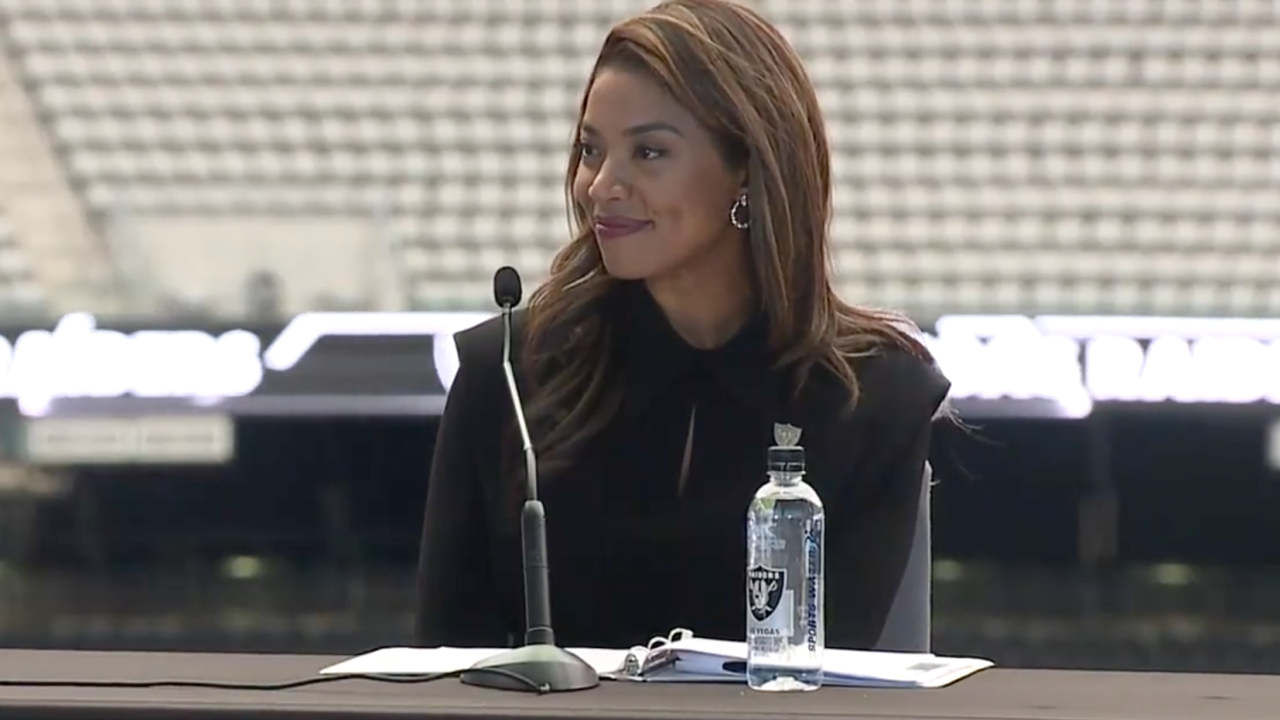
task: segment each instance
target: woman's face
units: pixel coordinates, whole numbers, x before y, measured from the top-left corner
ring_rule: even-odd
[[[718,259],[722,253],[739,253],[743,238],[730,221],[730,209],[746,183],[743,174],[728,168],[712,135],[684,108],[644,74],[606,68],[597,75],[588,92],[577,150],[581,160],[572,185],[575,199],[593,219],[593,227],[606,270],[617,279],[652,280]]]

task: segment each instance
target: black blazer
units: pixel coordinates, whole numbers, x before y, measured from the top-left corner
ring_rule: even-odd
[[[540,492],[547,512],[554,626],[561,646],[628,647],[682,626],[703,637],[738,640],[745,636],[746,509],[754,493],[765,481],[765,458],[775,423],[787,422],[802,428],[810,482],[824,501],[827,516],[826,639],[829,647],[866,648],[877,642],[909,557],[933,418],[950,385],[935,367],[902,351],[889,348],[858,363],[861,396],[855,410],[847,412],[847,393],[827,371],[816,368],[797,397],[789,373],[775,369],[766,345],[766,320],[757,316],[728,344],[709,352],[691,348],[675,333],[642,283],[622,283],[610,310],[621,331],[617,381],[626,384],[624,408],[569,472],[545,480]],[[456,335],[460,362],[439,430],[428,492],[418,578],[419,594],[414,640],[419,646],[506,646],[523,638],[521,550],[510,475],[503,479],[503,450],[513,418],[501,368],[501,322],[496,318]],[[696,406],[696,426],[690,467],[683,493],[678,488],[691,411]],[[516,332],[523,329],[523,313],[515,314]]]

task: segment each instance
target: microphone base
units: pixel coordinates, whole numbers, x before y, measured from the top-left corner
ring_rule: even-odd
[[[564,649],[551,645],[527,645],[478,662],[460,676],[461,683],[485,688],[540,693],[568,692],[595,688],[601,683],[597,671],[579,657]]]

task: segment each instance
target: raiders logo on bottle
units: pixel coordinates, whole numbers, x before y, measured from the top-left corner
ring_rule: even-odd
[[[777,610],[782,598],[786,583],[786,571],[762,566],[756,566],[749,569],[748,576],[748,596],[749,608],[753,618],[758,622],[762,622],[766,620]]]
[[[797,446],[803,431],[798,427],[785,423],[774,423],[774,437],[776,445],[782,447],[793,447]]]

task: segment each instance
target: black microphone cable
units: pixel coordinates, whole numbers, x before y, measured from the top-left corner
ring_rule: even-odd
[[[344,681],[359,680],[396,684],[420,684],[458,677],[465,672],[480,672],[503,676],[526,684],[534,692],[549,692],[520,675],[501,668],[465,668],[452,671],[419,675],[329,675],[272,683],[250,683],[167,679],[128,681],[59,680],[0,680],[0,687],[28,688],[131,689],[174,688],[279,691]]]

